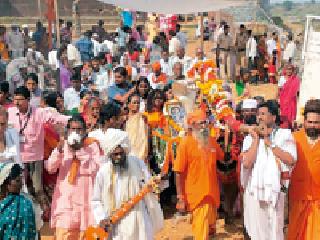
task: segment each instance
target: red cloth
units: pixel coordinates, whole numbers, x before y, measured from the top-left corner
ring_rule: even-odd
[[[295,75],[290,75],[292,76],[288,77],[286,82],[283,86],[280,91],[280,112],[281,116],[288,120],[288,121],[292,126],[294,120],[295,120],[297,112],[297,95],[299,91],[300,85],[300,79]]]

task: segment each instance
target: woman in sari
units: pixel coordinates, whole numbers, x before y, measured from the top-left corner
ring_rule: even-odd
[[[155,136],[155,134],[159,135],[163,135],[165,130],[166,124],[166,119],[163,113],[163,109],[165,97],[162,90],[154,90],[148,95],[147,104],[147,112],[144,113],[145,117],[146,117],[149,128],[149,153],[148,155],[150,168],[157,174],[160,173],[162,165],[164,162],[165,153],[166,149],[166,143],[163,139],[162,141],[159,136]]]
[[[129,111],[128,118],[125,125],[125,131],[128,133],[131,147],[130,149],[132,154],[145,162],[147,160],[148,152],[148,125],[146,124],[145,117],[142,113],[139,112],[140,102],[140,96],[137,94],[132,94],[128,99],[128,107]]]
[[[267,72],[265,66],[267,63],[268,56],[267,51],[266,42],[265,40],[266,36],[264,35],[265,36],[261,36],[258,43],[258,60],[257,62],[260,79],[261,82],[266,82],[267,78]]]
[[[43,173],[43,179],[44,189],[46,196],[45,202],[43,204],[43,219],[48,222],[50,218],[50,211],[52,199],[53,191],[56,183],[57,177],[57,173],[51,174],[47,171],[44,166]],[[60,139],[59,134],[56,128],[50,123],[46,123],[44,126],[44,160],[47,161],[51,154],[58,144]],[[54,92],[44,92],[43,94],[41,106],[48,111],[57,111],[57,101],[58,95]]]
[[[280,102],[280,112],[281,120],[284,122],[288,121],[289,125],[289,126],[293,126],[293,123],[296,118],[297,110],[297,100],[300,87],[300,80],[294,71],[294,66],[290,64],[286,66],[285,73],[285,82],[280,90],[280,94],[279,98]]]
[[[35,215],[32,202],[27,197],[20,193],[22,186],[22,169],[20,165],[15,163],[0,163],[0,185],[1,189],[0,200],[0,239],[2,240],[21,239],[32,240],[36,239],[37,232],[36,227]]]
[[[89,98],[88,102],[84,105],[83,110],[83,111],[81,114],[85,121],[87,129],[87,132],[90,132],[98,128],[99,118],[101,105],[100,101],[98,97],[93,96]]]

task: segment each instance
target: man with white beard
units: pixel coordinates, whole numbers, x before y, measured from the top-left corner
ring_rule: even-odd
[[[148,240],[152,240],[157,232],[163,227],[163,213],[155,195],[151,193],[147,193],[141,201],[134,201],[135,198],[150,179],[148,172],[142,161],[136,157],[129,155],[129,138],[126,132],[116,129],[108,129],[106,136],[106,145],[103,146],[106,160],[97,174],[92,199],[92,206],[94,213],[94,217],[97,225],[104,229],[109,229],[108,232],[113,240],[131,239]],[[129,203],[134,202],[134,207],[130,209],[116,222],[114,222],[113,212],[123,207],[123,203]],[[145,171],[141,171],[144,167]]]

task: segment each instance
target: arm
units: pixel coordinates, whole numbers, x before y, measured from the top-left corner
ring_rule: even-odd
[[[63,153],[61,152],[59,152],[58,148],[55,148],[51,155],[47,161],[45,161],[45,166],[47,170],[50,174],[57,172],[58,168],[59,169],[63,159]]]
[[[289,166],[293,166],[297,160],[297,156],[296,143],[290,130],[279,129],[279,133],[281,130],[281,136],[280,133],[276,135],[275,139],[272,140],[276,147],[272,148],[271,147],[272,143],[270,139],[270,137],[266,138],[265,139],[265,144],[272,149],[273,154],[278,158],[285,164]]]
[[[103,206],[102,199],[103,188],[104,184],[103,171],[100,171],[97,174],[93,190],[93,194],[91,200],[91,205],[93,212],[94,218],[97,225],[100,225],[101,221],[107,219],[107,215],[105,211]],[[102,170],[104,168],[100,169]]]
[[[113,99],[118,101],[122,103],[126,103],[128,98],[129,98],[129,96],[133,94],[135,91],[136,90],[135,87],[133,88],[131,88],[127,93],[123,95],[117,94],[113,97]]]
[[[278,158],[284,163],[290,166],[293,166],[295,163],[295,161],[293,157],[290,153],[284,151],[279,147],[274,147],[276,148],[272,148],[272,151],[277,158]]]
[[[248,169],[252,168],[253,165],[256,160],[259,143],[259,139],[257,134],[255,131],[251,130],[250,132],[251,136],[251,145],[248,150],[246,150],[247,146],[245,146],[250,144],[248,138],[245,139],[243,153],[243,164],[244,168]]]
[[[53,111],[52,109],[46,111],[42,109],[41,108],[42,112],[44,121],[44,123],[58,124],[67,125],[68,120],[72,117],[68,116],[61,114],[57,111]],[[39,108],[38,110],[40,110]]]
[[[177,150],[177,155],[176,160],[174,164],[174,168],[176,179],[176,186],[178,202],[177,203],[177,209],[183,213],[186,209],[185,188],[184,186],[185,182],[185,177],[184,173],[187,167],[187,153],[186,148],[187,150],[187,145],[185,141],[182,141],[179,146]]]

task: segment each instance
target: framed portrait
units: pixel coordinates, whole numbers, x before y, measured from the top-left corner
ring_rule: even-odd
[[[185,114],[185,110],[181,102],[177,101],[172,101],[174,102],[170,102],[166,103],[166,106],[165,106],[167,114],[173,119],[175,123],[180,124],[178,125],[183,126],[184,122]]]

